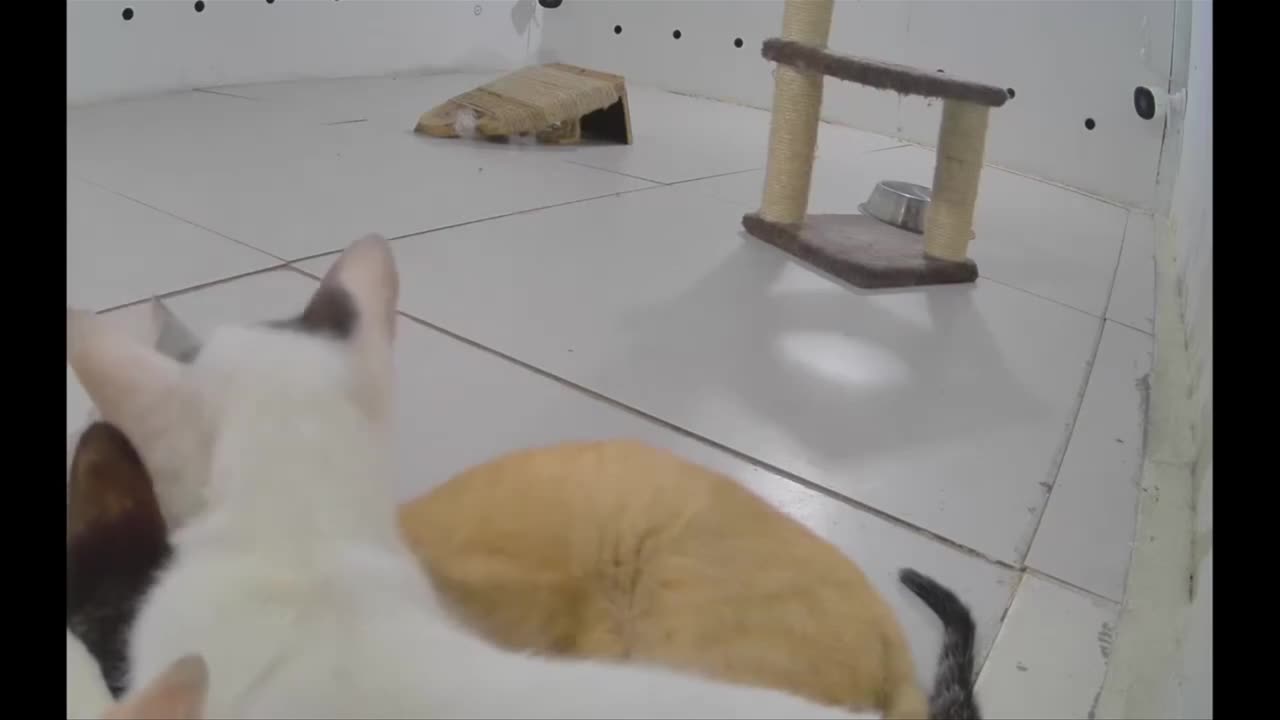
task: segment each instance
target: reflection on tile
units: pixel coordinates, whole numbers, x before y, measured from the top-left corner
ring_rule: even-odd
[[[1105,310],[1120,252],[1127,211],[1123,209],[1065,189],[987,166],[983,171],[976,211],[975,234],[970,250],[982,276],[1036,294],[1101,317]],[[809,213],[856,213],[879,180],[899,180],[931,185],[934,162],[934,152],[916,147],[900,147],[851,157],[843,153],[823,153],[815,164]],[[690,183],[691,188],[741,203],[758,205],[762,173],[741,174]]]

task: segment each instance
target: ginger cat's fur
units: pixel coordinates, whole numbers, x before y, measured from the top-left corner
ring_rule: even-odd
[[[400,509],[401,528],[448,607],[479,632],[509,648],[583,657],[633,659],[706,673],[727,680],[787,690],[834,706],[881,709],[888,718],[924,718],[930,715],[905,638],[893,612],[856,565],[839,550],[728,477],[636,441],[576,442],[516,452],[471,468]],[[979,717],[971,693],[973,624],[968,612],[946,589],[940,589],[961,611],[950,617],[936,697],[962,695],[962,708],[935,703],[933,717]],[[925,588],[941,587],[922,577]],[[969,662],[957,672],[949,666]]]
[[[210,678],[204,710],[209,717],[470,718],[873,718],[879,713],[854,713],[770,689],[734,684],[645,664],[545,657],[503,650],[458,625],[442,606],[398,529],[387,443],[395,389],[392,358],[398,278],[387,241],[372,235],[356,242],[339,258],[299,317],[284,322],[219,328],[189,364],[181,364],[85,312],[68,311],[68,361],[105,420],[124,431],[149,467],[158,458],[193,491],[190,519],[172,533],[173,556],[141,604],[129,641],[131,691],[154,682],[194,653],[204,660]]]

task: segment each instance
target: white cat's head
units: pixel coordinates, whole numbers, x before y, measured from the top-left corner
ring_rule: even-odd
[[[158,322],[156,343],[145,342],[89,312],[68,309],[68,362],[104,420],[119,427],[137,448],[153,477],[168,521],[175,529],[202,510],[214,443],[232,411],[242,414],[257,404],[265,411],[298,398],[334,396],[360,410],[374,425],[384,425],[391,413],[392,359],[398,278],[387,240],[373,234],[355,242],[337,259],[300,315],[292,319],[255,325],[220,327],[201,345],[176,322]],[[184,337],[165,342],[165,326]]]

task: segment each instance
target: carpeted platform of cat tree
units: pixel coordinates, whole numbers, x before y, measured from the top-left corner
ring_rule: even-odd
[[[750,234],[854,286],[870,289],[973,282],[978,276],[977,265],[970,259],[954,261],[931,258],[924,253],[924,236],[900,229],[869,216],[857,214],[809,214],[799,226],[771,222],[752,212],[743,217],[743,228]]]

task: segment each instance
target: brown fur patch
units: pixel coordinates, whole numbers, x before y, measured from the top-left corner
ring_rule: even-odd
[[[322,284],[299,317],[287,320],[268,323],[274,327],[293,330],[314,335],[324,335],[343,340],[349,339],[354,332],[358,317],[357,310],[354,300],[344,288],[336,285]]]
[[[974,282],[978,276],[977,265],[970,259],[960,262],[936,259],[925,255],[922,236],[892,226],[868,216],[828,214],[807,216],[801,225],[791,226],[772,222],[750,212],[742,220],[744,228],[749,234],[857,287],[871,289]]]
[[[127,672],[126,639],[139,603],[170,554],[166,528],[150,478],[137,453],[122,432],[108,423],[96,422],[83,432],[72,462],[68,511],[67,560],[67,624],[98,662],[113,693],[118,695],[123,689]]]

